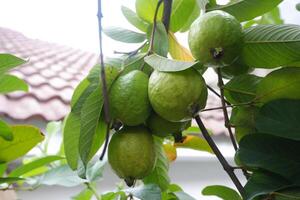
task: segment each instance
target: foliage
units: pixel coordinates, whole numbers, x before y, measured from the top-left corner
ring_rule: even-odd
[[[300,108],[298,67],[300,59],[300,48],[299,44],[300,27],[296,25],[286,25],[281,18],[278,6],[283,0],[270,1],[249,0],[231,1],[225,5],[219,5],[213,0],[173,0],[170,25],[168,33],[163,24],[164,3],[158,11],[156,24],[153,20],[158,0],[136,0],[136,11],[123,6],[121,10],[124,16],[137,30],[125,30],[121,28],[109,27],[103,32],[115,40],[128,43],[144,43],[137,50],[121,56],[116,59],[105,59],[107,63],[119,68],[122,74],[138,69],[146,70],[149,75],[154,70],[168,73],[182,71],[192,67],[204,74],[206,69],[201,62],[194,60],[189,50],[182,45],[176,37],[176,32],[186,32],[196,18],[205,11],[222,10],[231,14],[243,23],[243,45],[239,60],[234,67],[261,68],[269,69],[280,68],[264,76],[257,76],[246,70],[243,74],[229,76],[230,79],[223,88],[226,101],[232,104],[233,110],[230,121],[235,129],[239,146],[236,156],[237,164],[250,173],[250,178],[245,187],[245,193],[240,195],[232,189],[224,186],[208,186],[202,191],[203,195],[215,195],[222,199],[261,199],[271,194],[278,200],[286,194],[297,195],[297,188],[291,192],[291,187],[299,186],[299,169],[297,157],[299,137],[299,126]],[[139,198],[146,199],[194,199],[170,183],[168,176],[168,162],[162,147],[163,141],[167,142],[168,148],[187,148],[214,153],[214,151],[203,138],[191,134],[199,133],[199,129],[191,127],[182,134],[186,135],[179,141],[173,142],[174,138],[166,138],[160,142],[156,141],[156,152],[158,156],[156,166],[152,174],[143,180],[145,185],[132,189],[106,193],[103,197],[112,199],[129,192]],[[64,132],[66,153],[68,162],[72,169],[76,169],[79,158],[84,160],[83,165],[87,165],[87,156],[79,156],[91,143],[85,146],[79,145],[78,138],[84,134],[80,127],[85,120],[81,120],[85,113],[92,113],[83,111],[84,106],[94,107],[97,105],[87,102],[95,87],[86,77],[74,92],[72,103],[72,111],[68,117]],[[96,118],[88,125],[91,127],[102,118],[98,115],[91,114],[88,118]],[[102,85],[98,80],[97,85]],[[103,104],[98,102],[98,107]],[[169,54],[174,59],[169,58]],[[83,191],[82,196],[87,191]],[[101,99],[100,95],[97,99]]]
[[[163,19],[165,3],[155,12],[159,0],[136,0],[135,11],[123,6],[121,10],[124,16],[137,30],[132,30],[116,27],[108,27],[103,31],[109,37],[120,42],[138,44],[137,49],[114,58],[105,58],[105,72],[108,92],[118,77],[134,70],[143,70],[148,76],[155,70],[165,73],[171,73],[193,68],[202,74],[206,71],[205,63],[194,59],[188,49],[183,46],[177,38],[177,32],[186,32],[199,15],[215,10],[222,10],[228,12],[240,21],[243,27],[243,38],[242,49],[238,58],[239,62],[229,63],[235,67],[273,69],[265,76],[258,76],[246,71],[242,74],[229,76],[229,81],[223,86],[219,80],[221,98],[223,98],[224,110],[233,106],[229,122],[225,116],[225,124],[235,129],[237,142],[239,147],[235,156],[236,163],[249,177],[245,186],[238,192],[225,186],[216,185],[203,188],[202,195],[213,195],[225,200],[300,199],[300,162],[299,158],[300,144],[300,109],[299,69],[300,57],[300,26],[283,23],[278,6],[283,0],[233,0],[225,5],[219,5],[213,0],[174,0],[170,17],[170,27],[166,27]],[[215,147],[197,134],[202,133],[198,128],[192,127],[182,133],[174,133],[173,137],[155,139],[156,164],[151,174],[143,179],[137,187],[127,188],[120,186],[114,191],[98,195],[95,184],[101,179],[105,161],[96,161],[95,155],[105,141],[107,133],[113,134],[118,128],[116,118],[108,122],[104,120],[104,111],[103,84],[100,80],[100,66],[96,65],[75,89],[71,103],[71,111],[63,123],[53,123],[48,126],[47,132],[58,132],[59,128],[63,130],[64,139],[62,147],[57,151],[57,155],[48,155],[48,138],[41,146],[42,156],[25,161],[9,174],[5,173],[6,163],[22,156],[44,138],[38,129],[28,126],[11,126],[0,120],[0,161],[5,163],[0,168],[3,175],[0,179],[1,187],[6,188],[13,183],[19,186],[26,184],[34,188],[43,185],[58,185],[70,187],[85,183],[86,188],[72,199],[89,200],[94,196],[103,200],[124,199],[133,196],[140,199],[169,200],[189,200],[195,199],[184,192],[179,186],[172,184],[168,175],[169,161],[163,145],[167,144],[176,152],[176,148],[186,148],[218,154]],[[28,87],[23,81],[11,75],[5,74],[9,70],[26,61],[8,54],[0,54],[0,77],[0,92],[5,93],[17,90],[27,91]],[[157,13],[157,21],[152,21]],[[10,150],[18,147],[18,152]],[[212,66],[216,68],[225,66]]]

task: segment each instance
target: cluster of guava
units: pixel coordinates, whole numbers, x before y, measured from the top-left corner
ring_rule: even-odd
[[[114,120],[119,120],[122,124],[121,129],[114,133],[110,141],[108,149],[108,159],[111,166],[118,176],[126,181],[127,185],[131,186],[136,179],[142,179],[151,173],[155,165],[156,156],[152,134],[161,137],[165,137],[173,133],[181,132],[190,126],[192,118],[202,109],[205,107],[207,98],[207,90],[205,81],[199,72],[192,67],[183,71],[171,72],[163,72],[155,70],[149,75],[140,70],[134,70],[126,74],[119,76],[112,86],[109,92],[109,101],[111,114]],[[236,60],[241,49],[241,45],[242,33],[240,24],[233,16],[221,11],[213,11],[200,16],[192,25],[189,34],[189,45],[192,53],[195,58],[204,64],[215,66],[227,66]]]

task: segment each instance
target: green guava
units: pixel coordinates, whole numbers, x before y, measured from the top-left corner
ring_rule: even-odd
[[[197,112],[201,109],[205,107],[207,98],[207,90],[205,81],[201,75],[193,68],[188,69],[183,71],[173,72],[166,72],[154,71],[151,75],[149,80],[149,84],[148,91],[149,97],[152,107],[156,113],[166,120],[174,122],[185,121],[191,120]]]
[[[124,75],[119,77],[112,86],[109,97],[110,106],[112,115],[114,119],[120,120],[124,124],[130,126],[135,126],[144,123],[150,114],[151,110],[151,107],[148,96],[148,83],[149,79],[147,75],[141,71],[137,70],[134,70]]]
[[[147,125],[148,127],[151,131],[151,133],[160,137],[166,137],[173,133],[181,132],[186,129],[191,125],[191,121],[177,122],[173,122],[166,120],[158,115],[154,113],[152,114],[151,114],[147,121]]]
[[[194,57],[206,66],[214,66],[212,67],[225,66],[230,65],[239,55],[241,51],[243,38],[241,25],[237,19],[231,15],[223,11],[217,10],[219,11],[212,11],[204,14],[194,21],[190,28],[188,39],[190,49]]]
[[[108,160],[112,168],[115,172],[120,178],[124,179],[128,186],[132,186],[136,179],[142,179],[151,173],[154,167],[156,161],[156,157],[153,138],[151,134],[148,129],[143,126],[137,126],[135,127],[125,127],[120,130],[113,135],[110,141],[108,148]]]

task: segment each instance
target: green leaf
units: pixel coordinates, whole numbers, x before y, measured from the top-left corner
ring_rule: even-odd
[[[128,21],[129,22],[134,26],[140,30],[144,32],[148,32],[147,31],[149,24],[137,16],[137,14],[133,11],[127,7],[123,6],[121,8],[123,14],[126,18]]]
[[[44,156],[46,157],[39,158],[28,163],[20,166],[16,168],[12,171],[10,172],[9,177],[18,177],[23,175],[31,171],[49,164],[55,161],[63,159],[62,157],[58,156]]]
[[[0,76],[0,93],[7,93],[15,91],[28,91],[28,87],[27,83],[23,80],[18,78],[18,77],[11,75],[4,75]]]
[[[257,133],[255,134],[251,134],[244,137],[242,139],[240,142],[240,147],[238,151],[239,157],[241,164],[246,166],[250,168],[261,168],[280,175],[291,181],[292,181],[296,184],[300,184],[300,170],[299,172],[300,164],[300,159],[299,155],[300,149],[300,141],[295,141],[266,134]]]
[[[150,23],[153,23],[154,17],[154,15],[158,1],[159,0],[136,0],[135,4],[137,15],[144,20]],[[160,7],[157,18],[158,21],[160,21],[162,17],[163,6],[164,8],[163,3]]]
[[[174,195],[180,200],[197,200],[195,198],[186,193],[182,191],[176,191],[178,192],[173,192]]]
[[[274,8],[284,0],[239,0],[237,1],[232,1],[229,3],[225,5],[219,5],[209,8],[208,11],[215,10],[222,10],[227,12],[234,16],[240,21],[245,21],[250,20],[263,14],[273,9]]]
[[[27,62],[26,61],[13,55],[9,54],[0,54],[0,75],[1,75],[5,72],[13,68],[23,64]]]
[[[238,141],[239,141],[246,135],[251,134],[256,132],[255,126],[255,122],[259,111],[259,108],[255,106],[241,106],[233,108],[230,120],[230,123],[234,125],[235,131],[235,135]]]
[[[73,93],[71,101],[71,107],[75,107],[75,105],[82,95],[87,88],[90,84],[89,80],[86,78],[82,80],[76,87]]]
[[[11,127],[6,123],[4,121],[0,120],[0,137],[1,137],[6,140],[11,141],[13,140],[13,136]]]
[[[200,10],[198,6],[195,6],[192,11],[189,17],[186,21],[185,23],[180,30],[180,32],[184,32],[188,31],[191,25],[196,19],[199,15],[200,14]]]
[[[146,40],[146,35],[141,33],[139,33],[129,30],[123,28],[115,27],[110,27],[103,30],[103,32],[109,37],[115,40],[126,43],[140,43]]]
[[[284,98],[289,99],[300,99],[299,86],[300,88],[300,68],[296,67],[285,67],[287,68],[282,68],[277,70],[270,73],[258,84],[257,89],[257,95],[256,100],[260,102],[265,103],[276,99],[280,99]]]
[[[16,159],[24,155],[44,139],[44,135],[42,134],[38,128],[32,126],[26,125],[14,125],[16,126],[12,126],[13,140],[11,141],[7,141],[1,138],[0,139],[0,162],[8,162]]]
[[[270,102],[266,104],[261,108],[256,121],[256,127],[258,132],[265,133],[294,140],[300,140],[300,100],[292,100],[282,99],[280,100],[275,100]]]
[[[147,185],[143,185],[138,187],[127,189],[124,191],[130,193],[134,196],[140,199],[147,200],[161,200],[161,192],[160,188],[157,185],[151,184]]]
[[[216,196],[224,200],[242,200],[241,196],[234,190],[228,187],[220,185],[211,185],[213,186],[209,186],[205,187],[202,191],[202,194],[206,196]]]
[[[261,19],[259,20],[258,24],[283,24],[284,21],[282,20],[280,15],[280,11],[279,7],[277,7],[275,8],[271,11],[263,15]]]
[[[67,116],[63,132],[63,134],[64,140],[63,138],[65,154],[67,162],[71,169],[75,170],[76,168],[77,170],[78,158],[79,154],[78,147],[79,143],[80,127],[80,116],[72,112]]]
[[[179,61],[173,60],[160,56],[156,54],[153,54],[144,58],[145,62],[155,69],[159,71],[167,72],[171,72],[182,71],[194,66],[198,63],[194,62]]]
[[[174,32],[176,32],[180,30],[186,23],[186,19],[188,19],[191,15],[195,7],[197,7],[197,2],[194,0],[174,0],[172,6],[171,18],[170,25],[170,30]]]
[[[257,25],[259,26],[250,27],[244,31],[244,47],[242,53],[242,57],[246,65],[253,67],[260,68],[273,68],[286,65],[290,65],[296,62],[300,61],[300,26],[296,25]]]
[[[50,170],[46,172],[43,176],[38,178],[39,183],[43,185],[48,185],[50,186],[55,185],[67,187],[73,187],[81,184],[87,181],[78,177],[76,172],[72,171],[67,165],[63,165],[58,167],[57,167]]]
[[[258,196],[265,195],[278,190],[289,187],[289,186],[293,185],[291,182],[276,174],[258,171],[253,173],[245,186],[245,200],[251,200]]]
[[[213,154],[213,152],[212,150],[206,141],[206,140],[198,136],[188,135],[187,135],[182,143],[175,143],[174,145],[178,148],[186,148],[195,150],[208,152]]]
[[[123,69],[121,73],[121,75],[124,75],[134,70],[140,70],[142,66],[144,63],[144,58],[146,55],[146,53],[142,53],[135,55],[127,58],[127,59],[124,60],[124,65]],[[143,71],[147,74],[150,75],[153,70],[153,68],[146,64],[145,63]]]
[[[0,177],[0,184],[6,183],[10,184],[15,183],[19,181],[24,180],[23,178],[15,177]]]
[[[155,167],[151,173],[151,174],[144,178],[143,181],[146,184],[157,184],[160,188],[163,191],[167,190],[170,183],[170,179],[168,175],[169,166],[169,162],[164,150],[162,141],[160,138],[156,137],[154,137],[155,147],[156,156],[157,156]]]
[[[168,57],[167,56],[169,50],[169,46],[168,35],[164,26],[163,23],[159,22],[157,22],[156,29],[154,36],[154,38],[153,51],[157,54],[164,57]],[[150,40],[153,26],[149,26],[149,28],[147,32],[147,37],[150,42]]]
[[[247,74],[243,75],[237,76],[230,80],[224,87],[225,92],[224,93],[226,98],[230,103],[234,104],[250,102],[256,97],[256,91],[259,83],[261,82],[262,78],[251,74]]]
[[[4,164],[0,164],[0,177],[2,177],[5,172],[6,172],[7,168],[8,167],[6,163],[2,163]]]
[[[101,86],[98,86],[90,95],[85,102],[82,108],[80,120],[81,127],[80,125],[79,147],[79,154],[82,161],[85,166],[91,158],[90,156],[92,148],[93,141],[98,125],[103,104],[103,98],[102,93]]]
[[[84,189],[78,194],[72,197],[72,200],[91,200],[93,196],[93,192],[87,188]]]

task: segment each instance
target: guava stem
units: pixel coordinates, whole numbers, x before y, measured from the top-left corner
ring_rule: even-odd
[[[212,150],[215,154],[219,161],[223,167],[223,168],[227,173],[238,190],[241,195],[243,196],[244,194],[244,189],[241,183],[234,172],[234,170],[229,164],[213,140],[210,136],[208,132],[199,115],[197,115],[196,114],[195,119],[201,131],[203,136],[208,143]]]

